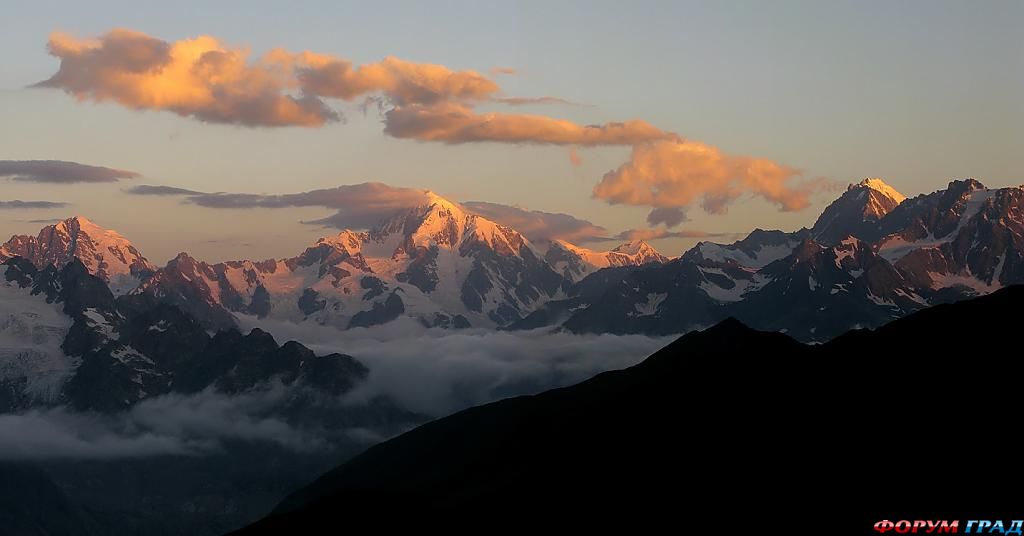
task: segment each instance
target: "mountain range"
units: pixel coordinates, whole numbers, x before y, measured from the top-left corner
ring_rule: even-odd
[[[421,516],[463,509],[488,513],[487,500],[530,495],[541,512],[545,504],[612,509],[601,493],[603,477],[638,490],[629,471],[682,472],[697,492],[727,493],[672,456],[696,447],[708,459],[726,446],[718,441],[681,443],[658,428],[692,430],[693,437],[754,437],[759,444],[780,434],[803,433],[810,417],[765,428],[780,415],[805,415],[807,406],[825,407],[866,435],[868,426],[839,395],[870,409],[871,423],[898,427],[911,402],[884,385],[908,384],[923,358],[939,364],[943,374],[921,376],[930,382],[976,381],[971,359],[995,360],[999,353],[975,348],[977,339],[1009,331],[1010,311],[1024,278],[1023,188],[988,189],[975,180],[952,181],[945,190],[906,199],[877,178],[852,185],[808,228],[791,231],[757,229],[731,245],[703,241],[673,259],[638,240],[601,252],[559,240],[541,244],[438,196],[361,231],[348,230],[318,240],[292,258],[206,263],[183,253],[159,267],[122,236],[79,216],[45,227],[35,236],[15,236],[0,248],[0,415],[35,415],[50,409],[116,418],[163,397],[260,395],[276,388],[287,393],[260,411],[291,428],[321,432],[338,447],[297,457],[287,448],[238,442],[209,458],[165,457],[134,461],[42,464],[44,471],[11,474],[37,488],[66,517],[83,516],[117,533],[223,532],[256,518],[293,488],[363,447],[349,432],[366,428],[399,431],[431,419],[382,396],[358,407],[337,407],[339,398],[367,384],[371,370],[356,358],[336,352],[320,355],[298,341],[280,342],[263,329],[241,330],[260,318],[341,330],[412,321],[430,330],[484,329],[663,335],[692,332],[635,369],[600,376],[591,382],[529,399],[513,399],[480,408],[422,428],[363,456],[290,499],[265,523],[318,519],[341,496],[349,507],[377,513],[388,502]],[[835,388],[838,376],[878,395],[878,404],[899,400],[892,418],[850,388]],[[747,414],[702,411],[737,399],[775,401]],[[568,484],[546,481],[528,468],[563,467]],[[648,465],[626,466],[605,463],[613,452]],[[206,496],[197,504],[191,488],[211,474]],[[363,478],[381,485],[357,496],[349,492]],[[380,463],[390,466],[409,486],[380,476]],[[546,434],[563,447],[541,450],[536,441]],[[584,450],[583,465],[564,464],[567,457]],[[930,400],[924,386],[912,388],[914,400]],[[641,490],[635,496],[657,506],[657,498]],[[786,467],[786,452],[765,453]],[[852,438],[825,427],[838,443]],[[677,371],[680,355],[697,355]],[[852,442],[863,453],[871,446]]]
[[[758,329],[783,331],[803,341],[824,341],[854,327],[873,327],[928,306],[986,293],[1024,280],[1022,188],[988,189],[974,179],[952,181],[946,189],[908,199],[879,179],[868,179],[851,187],[825,209],[812,227],[793,232],[756,230],[733,244],[702,242],[672,260],[641,241],[627,243],[608,251],[595,251],[562,241],[535,245],[522,234],[434,194],[425,205],[404,210],[366,231],[346,230],[319,240],[292,258],[206,263],[183,252],[162,267],[155,267],[128,240],[79,216],[45,228],[36,236],[15,236],[0,248],[0,258],[22,257],[41,269],[49,265],[60,267],[76,258],[129,306],[149,308],[160,302],[175,305],[213,330],[237,327],[239,315],[331,326],[343,329],[374,326],[409,316],[426,327],[523,329],[544,327],[589,333],[672,334],[709,326],[731,315]]]
[[[988,189],[974,179],[954,181],[944,190],[907,199],[876,178],[853,185],[826,208],[812,228],[791,232],[756,230],[742,240],[729,245],[701,242],[678,258],[665,263],[603,269],[567,287],[565,299],[552,299],[509,327],[515,329],[557,326],[577,333],[626,333],[673,334],[708,326],[732,316],[757,329],[784,332],[802,341],[826,341],[848,330],[863,327],[875,327],[925,307],[992,292],[1004,286],[1024,282],[1024,187]]]
[[[644,242],[630,242],[603,253],[557,241],[544,251],[518,232],[489,220],[435,195],[429,203],[400,212],[367,231],[346,231],[320,239],[295,257],[257,261],[243,260],[209,264],[182,252],[163,267],[155,268],[130,242],[114,232],[102,229],[83,217],[75,217],[43,229],[37,237],[15,236],[0,248],[0,259],[22,257],[41,269],[49,265],[60,267],[77,257],[92,274],[110,283],[115,294],[127,296],[134,303],[168,303],[188,312],[208,327],[229,328],[237,325],[235,315],[244,314],[298,322],[312,322],[344,329],[382,324],[403,316],[413,317],[430,328],[501,327],[521,318],[548,300],[559,297],[570,283],[603,267],[662,262],[668,260]]]

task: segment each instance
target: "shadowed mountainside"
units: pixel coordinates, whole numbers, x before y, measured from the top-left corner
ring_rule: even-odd
[[[871,331],[853,331],[824,345],[803,345],[783,334],[756,332],[733,320],[684,336],[633,368],[606,373],[574,386],[480,406],[428,424],[372,448],[289,497],[270,516],[239,534],[301,532],[345,520],[395,524],[459,525],[477,522],[523,525],[595,526],[616,523],[655,527],[666,521],[716,530],[760,520],[784,523],[841,510],[829,520],[836,526],[868,528],[874,521],[929,514],[955,520],[955,512],[980,511],[993,515],[998,505],[1022,495],[1018,491],[994,495],[990,486],[1016,480],[1023,472],[1015,446],[998,432],[1019,405],[1011,379],[1018,369],[1019,345],[1007,345],[1018,323],[1015,311],[1024,301],[1024,288],[1017,285],[971,301],[936,306]]]

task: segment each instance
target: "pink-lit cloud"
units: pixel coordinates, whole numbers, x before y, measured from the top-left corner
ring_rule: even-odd
[[[495,113],[478,113],[470,107],[459,103],[446,103],[439,105],[417,105],[396,107],[385,113],[385,132],[393,137],[458,144],[480,142],[495,142],[521,144],[597,146],[616,146],[629,145],[673,137],[669,134],[642,120],[634,120],[593,125],[582,125],[569,121],[541,115]]]
[[[648,223],[675,226],[683,221],[685,210],[698,204],[710,213],[723,213],[731,203],[745,196],[759,197],[788,212],[809,206],[809,196],[823,185],[817,181],[800,181],[801,170],[764,158],[730,154],[714,146],[680,136],[639,119],[588,125],[545,115],[478,111],[479,104],[498,103],[512,105],[569,103],[555,97],[506,97],[493,79],[472,70],[455,70],[443,65],[413,62],[390,56],[378,62],[359,65],[332,55],[276,49],[254,58],[247,49],[229,46],[209,35],[169,43],[136,31],[117,29],[95,39],[80,39],[56,32],[50,36],[49,52],[61,60],[59,71],[37,86],[59,88],[81,100],[115,102],[133,109],[165,110],[203,121],[265,127],[290,126],[319,127],[343,117],[329,105],[331,98],[356,103],[365,110],[374,105],[382,112],[385,134],[397,138],[448,144],[488,143],[570,146],[570,162],[580,165],[579,149],[614,146],[632,147],[630,160],[605,174],[592,195],[608,203],[651,207]],[[498,67],[489,74],[512,74],[514,70]]]
[[[56,74],[36,86],[62,89],[80,100],[111,101],[133,109],[165,110],[204,121],[252,126],[319,126],[340,118],[316,95],[290,93],[298,88],[293,72],[295,57],[276,50],[255,61],[249,61],[248,50],[228,47],[213,37],[205,36],[169,43],[142,33],[123,29],[116,29],[96,39],[80,39],[61,33],[52,33],[48,45],[49,53],[62,61]]]
[[[723,213],[729,204],[745,194],[760,197],[779,206],[780,210],[792,212],[809,206],[809,197],[819,186],[818,181],[807,181],[793,186],[792,181],[801,175],[801,171],[768,159],[728,154],[713,146],[696,141],[680,139],[635,144],[630,160],[615,170],[608,172],[594,189],[594,196],[609,203],[664,208],[681,208],[700,203],[708,213]]]
[[[519,70],[515,68],[511,67],[493,67],[488,71],[493,75],[504,75],[511,76],[519,74]]]
[[[583,161],[576,147],[571,147],[568,154],[570,162],[574,167],[578,167],[582,165]]]

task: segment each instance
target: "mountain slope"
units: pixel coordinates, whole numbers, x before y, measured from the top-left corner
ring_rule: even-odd
[[[69,499],[43,469],[31,463],[0,461],[0,524],[5,534],[16,536],[88,535],[100,535],[104,533],[89,513]]]
[[[990,389],[989,378],[1019,371],[1017,360],[985,343],[982,334],[1005,334],[1016,328],[1015,311],[1024,298],[1024,287],[1011,287],[982,298],[916,313],[878,330],[852,332],[824,345],[803,345],[782,334],[756,332],[731,319],[705,331],[687,334],[635,367],[603,374],[575,386],[473,408],[431,423],[372,448],[289,497],[270,516],[239,534],[302,532],[340,519],[372,523],[401,511],[396,524],[459,526],[501,520],[502,526],[606,526],[611,523],[654,528],[667,521],[685,520],[687,528],[717,531],[773,516],[787,520],[825,514],[844,533],[868,533],[879,518],[906,519],[921,506],[955,520],[955,512],[981,506],[997,513],[996,496],[984,487],[1004,480],[1017,456],[1011,444],[995,441],[947,441],[958,430],[983,430],[1013,415],[1012,392]]]
[[[135,247],[132,243],[116,232],[101,227],[80,215],[43,228],[36,237],[26,235],[14,236],[0,247],[0,262],[15,256],[27,259],[41,270],[49,264],[61,268],[76,258],[94,275],[115,286],[115,290],[128,290],[138,284],[138,278],[156,269]]]

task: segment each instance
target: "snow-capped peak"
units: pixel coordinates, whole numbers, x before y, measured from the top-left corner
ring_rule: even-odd
[[[654,248],[642,240],[636,240],[623,243],[611,250],[614,252],[630,255],[638,255],[636,254],[655,252]]]
[[[631,264],[640,265],[652,262],[664,263],[670,260],[643,240],[636,240],[621,244],[609,252],[609,255],[626,257],[629,261],[622,264]]]
[[[889,185],[880,178],[866,178],[855,186],[868,188],[880,193],[893,200],[898,204],[905,200],[905,196]]]
[[[521,247],[532,247],[526,237],[514,230],[476,214],[472,214],[459,204],[434,193],[427,191],[428,201],[422,205],[403,211],[375,226],[367,235],[367,239],[375,244],[374,252],[381,247],[392,247],[395,255],[410,254],[420,248],[429,249],[435,247],[442,249],[461,251],[474,245],[484,245],[502,255],[518,255]]]
[[[55,224],[44,227],[35,238],[28,235],[15,236],[0,248],[0,257],[22,256],[40,268],[51,264],[60,268],[75,258],[79,259],[91,273],[111,283],[123,276],[135,276],[144,271],[151,271],[156,269],[134,246],[131,242],[115,231],[103,228],[84,216],[75,216]]]

